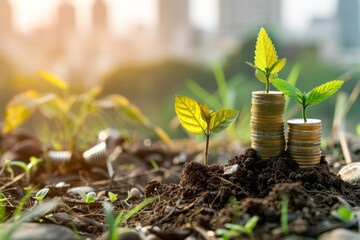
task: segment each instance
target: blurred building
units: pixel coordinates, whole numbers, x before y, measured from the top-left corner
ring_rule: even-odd
[[[356,48],[360,47],[360,11],[359,0],[340,0],[338,7],[338,18],[340,30],[340,36],[341,45],[347,48],[352,48],[356,47]]]
[[[279,0],[268,1],[258,0],[219,0],[218,3],[218,33],[223,36],[229,37],[235,39],[240,39],[252,29],[255,27],[264,26],[264,23],[266,23],[267,27],[275,27],[280,25],[281,7],[281,1]],[[258,31],[258,27],[256,30]]]
[[[10,35],[12,32],[12,10],[9,0],[0,0],[0,38],[4,38],[6,35]]]
[[[96,0],[92,8],[92,23],[91,25],[93,30],[98,33],[105,32],[108,30],[108,15],[107,6],[104,1],[105,0]]]
[[[55,25],[58,31],[58,34],[62,37],[68,36],[74,33],[76,29],[76,12],[74,7],[69,1],[65,1],[59,6],[58,10],[57,19]]]
[[[191,31],[189,13],[189,0],[158,0],[158,25],[157,30],[159,38],[159,43],[162,45],[164,53],[168,55],[185,55],[187,47],[190,41],[191,35]]]

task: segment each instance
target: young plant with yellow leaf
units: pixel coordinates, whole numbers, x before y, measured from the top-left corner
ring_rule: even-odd
[[[275,48],[265,29],[261,28],[258,34],[255,51],[254,64],[248,62],[246,63],[255,69],[255,75],[258,80],[266,84],[266,91],[253,91],[252,94],[251,119],[251,147],[255,149],[258,156],[262,159],[276,158],[284,151],[285,147],[284,120],[283,116],[285,107],[285,102],[284,93],[277,91],[270,91],[270,82],[274,79],[276,79],[279,72],[286,64],[286,58],[278,59],[278,58]]]
[[[282,70],[286,63],[286,58],[279,59],[273,43],[269,36],[264,28],[261,28],[257,38],[256,47],[255,51],[254,64],[247,62],[246,63],[255,69],[255,75],[258,80],[266,84],[266,93],[269,93],[270,89],[270,81],[276,78],[281,69]]]
[[[58,138],[56,143],[61,143],[61,149],[65,145],[72,152],[78,149],[80,143],[84,143],[88,139],[90,127],[86,123],[90,115],[98,117],[97,122],[103,120],[102,114],[97,114],[104,109],[114,109],[118,111],[122,117],[132,125],[136,125],[136,127],[142,127],[154,134],[166,144],[170,144],[170,139],[164,131],[157,126],[153,125],[141,111],[125,97],[118,94],[108,95],[101,99],[97,99],[101,91],[101,87],[95,87],[80,95],[71,94],[69,89],[70,87],[68,83],[50,72],[41,71],[40,74],[41,79],[46,81],[59,90],[61,94],[51,93],[44,93],[32,90],[25,91],[13,97],[7,105],[5,111],[4,125],[2,131],[6,133],[14,130],[24,123],[32,116],[34,112],[39,111],[50,123],[60,127],[58,132],[52,132],[53,139]]]
[[[208,162],[209,140],[212,133],[216,133],[220,132],[232,124],[236,119],[239,113],[239,110],[225,109],[221,109],[216,111],[212,111],[204,104],[196,102],[195,100],[189,97],[183,96],[176,96],[175,103],[175,110],[178,117],[183,127],[189,132],[195,134],[204,134],[206,137],[206,143],[204,153],[204,164],[207,166]]]

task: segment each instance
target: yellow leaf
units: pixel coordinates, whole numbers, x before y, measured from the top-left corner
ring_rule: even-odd
[[[191,133],[196,134],[198,134],[205,133],[207,129],[207,122],[203,119],[202,115],[202,111],[200,105],[194,100],[188,97],[184,96],[176,96],[175,103],[175,110],[178,117],[181,123],[185,129]]]
[[[210,121],[211,117],[211,113],[208,107],[209,106],[207,106],[204,104],[198,103],[199,107],[200,105],[201,113],[203,120],[207,122],[208,124]]]
[[[39,74],[42,78],[56,87],[64,91],[68,89],[69,86],[68,85],[66,82],[57,76],[49,72],[44,71],[40,71]]]
[[[5,134],[13,130],[25,122],[31,115],[35,109],[37,105],[36,100],[42,96],[38,92],[30,90],[25,92],[24,92],[17,95],[12,98],[7,105],[5,111],[4,125],[2,130]]]
[[[279,72],[286,64],[286,60],[287,59],[283,58],[279,60],[275,63],[274,64],[272,67],[272,69],[270,73],[271,74],[275,74]]]
[[[266,69],[270,69],[273,65],[278,59],[278,57],[274,46],[265,29],[261,28],[257,38],[255,54],[255,66],[262,70],[266,73]]]
[[[13,107],[9,109],[8,108],[5,115],[5,119],[3,128],[3,132],[6,133],[10,132],[22,124],[29,118],[32,113],[33,112],[29,109],[25,107],[20,105],[20,106]]]

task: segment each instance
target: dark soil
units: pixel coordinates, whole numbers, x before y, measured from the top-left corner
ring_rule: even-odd
[[[150,148],[137,143],[131,146],[121,143],[122,150],[113,162],[116,174],[110,179],[104,166],[92,166],[85,162],[80,153],[74,154],[69,162],[55,163],[48,170],[44,164],[33,172],[30,183],[26,181],[21,169],[15,169],[15,177],[11,178],[7,171],[2,171],[0,178],[0,191],[9,199],[6,203],[7,217],[9,219],[25,193],[25,187],[30,185],[36,191],[44,187],[51,188],[46,199],[59,198],[62,204],[54,210],[52,218],[42,218],[41,222],[58,224],[71,228],[75,227],[82,237],[94,239],[107,230],[101,202],[108,201],[106,192],[111,191],[118,195],[119,200],[114,203],[115,213],[132,208],[148,197],[159,195],[160,199],[145,208],[126,223],[126,227],[151,226],[150,231],[161,239],[183,239],[190,234],[198,239],[213,239],[216,229],[223,228],[225,223],[245,224],[251,216],[257,215],[259,220],[254,230],[255,239],[280,239],[284,237],[280,222],[282,201],[285,195],[289,200],[288,211],[289,233],[312,239],[325,231],[341,227],[351,227],[355,221],[345,225],[331,216],[331,210],[338,208],[345,201],[353,207],[360,206],[360,185],[346,183],[333,173],[323,156],[321,162],[312,168],[300,169],[285,151],[277,160],[260,160],[253,149],[247,149],[244,153],[229,160],[226,166],[214,165],[205,166],[192,160],[198,151],[189,151],[186,155],[185,161],[174,161],[174,157],[179,157],[188,148],[198,149],[194,146],[189,144],[177,151],[171,151],[153,144]],[[26,138],[26,145],[22,139],[14,139],[23,144],[18,151],[13,149],[16,144],[2,145],[3,156],[13,154],[18,159],[26,161],[30,155],[43,156],[41,143],[30,138]],[[77,186],[91,186],[97,194],[97,202],[90,204],[83,203],[78,194],[68,193],[68,189]],[[141,192],[125,202],[128,192],[132,188],[137,188]],[[29,209],[35,205],[35,200],[31,198],[25,203],[25,208]],[[159,168],[152,167],[149,160],[155,160]],[[240,235],[239,238],[246,239],[246,235]],[[28,149],[39,151],[29,153]],[[40,219],[34,219],[35,223]]]
[[[339,206],[339,197],[343,198],[352,206],[360,206],[360,186],[346,183],[330,171],[324,157],[321,158],[321,162],[313,168],[303,169],[285,153],[278,159],[263,161],[258,159],[253,149],[249,149],[242,155],[236,156],[230,160],[227,166],[238,165],[237,170],[230,174],[224,174],[224,167],[216,165],[207,166],[194,162],[186,163],[181,173],[180,183],[167,185],[153,180],[148,184],[145,192],[147,197],[159,194],[162,199],[152,206],[153,210],[147,214],[143,214],[132,220],[134,224],[139,221],[142,225],[156,225],[163,229],[192,229],[196,226],[208,230],[214,230],[223,227],[225,223],[232,222],[234,215],[238,215],[238,223],[244,224],[252,216],[256,215],[261,218],[255,230],[255,235],[260,239],[268,239],[281,236],[280,220],[281,212],[281,206],[283,195],[287,195],[289,199],[289,232],[296,235],[314,237],[329,229],[339,227],[339,223],[330,215],[331,211]],[[231,204],[229,200],[233,195],[238,201],[237,212]]]

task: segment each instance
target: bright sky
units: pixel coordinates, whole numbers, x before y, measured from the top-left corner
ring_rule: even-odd
[[[108,0],[110,14],[110,22],[113,29],[117,32],[122,32],[134,24],[142,24],[150,27],[156,25],[156,8],[157,0]],[[337,5],[337,0],[282,0],[283,12],[282,18],[284,26],[289,29],[298,29],[300,32],[304,31],[314,16],[323,17],[334,15]],[[41,24],[48,24],[51,17],[55,15],[56,8],[62,0],[11,0],[15,10],[15,15],[14,20],[17,28],[22,31],[28,31]],[[214,29],[216,24],[216,12],[217,0],[191,0],[191,18],[195,25],[208,30]],[[76,6],[81,13],[78,20],[80,27],[86,28],[89,17],[89,8],[94,0],[71,0]]]

